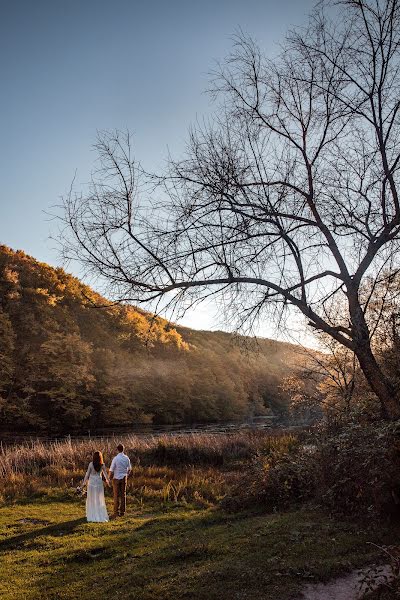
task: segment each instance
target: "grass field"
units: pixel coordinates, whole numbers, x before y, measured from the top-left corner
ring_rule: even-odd
[[[361,527],[351,522],[334,520],[318,510],[306,509],[284,513],[266,514],[246,512],[229,514],[216,507],[204,508],[186,503],[168,502],[142,505],[132,496],[127,517],[105,524],[88,524],[84,518],[84,501],[65,492],[54,492],[31,501],[18,502],[0,507],[0,599],[7,600],[105,599],[116,598],[142,600],[177,600],[181,599],[208,600],[260,599],[281,600],[300,598],[300,591],[306,583],[328,579],[375,560],[376,548],[368,542],[391,543],[400,533],[392,528]],[[108,496],[107,500],[110,510],[111,500]]]
[[[299,600],[306,583],[325,581],[381,559],[379,545],[397,544],[400,527],[374,522],[351,520],[334,518],[320,508],[315,497],[312,505],[300,495],[286,512],[274,512],[274,508],[281,508],[279,492],[272,504],[255,496],[249,504],[241,500],[253,478],[246,479],[246,473],[261,456],[266,463],[275,456],[292,457],[302,441],[291,433],[243,432],[226,435],[210,434],[136,437],[128,436],[123,440],[133,463],[133,477],[128,480],[128,513],[124,518],[104,524],[86,523],[84,500],[74,494],[94,450],[102,449],[108,461],[115,451],[116,440],[63,441],[47,444],[36,442],[0,448],[0,600],[104,600],[112,598],[143,600]],[[285,486],[297,486],[292,471],[286,469],[267,494],[284,491]],[[112,501],[110,491],[105,491],[110,513]],[[264,486],[262,474],[256,469],[255,474]],[[233,506],[229,499],[238,500]]]

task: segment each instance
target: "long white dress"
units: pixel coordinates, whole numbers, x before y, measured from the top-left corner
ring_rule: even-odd
[[[108,514],[105,501],[103,480],[102,475],[103,473],[106,480],[108,481],[105,465],[102,466],[99,472],[96,471],[91,461],[88,467],[83,483],[84,485],[87,481],[86,514],[87,522],[108,522],[109,520]]]

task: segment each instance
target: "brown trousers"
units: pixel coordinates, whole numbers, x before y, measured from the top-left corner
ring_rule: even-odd
[[[125,512],[126,508],[126,491],[127,477],[120,479],[112,479],[113,490],[114,506],[114,516],[123,516]]]

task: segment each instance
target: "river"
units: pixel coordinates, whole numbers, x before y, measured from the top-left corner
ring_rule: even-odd
[[[100,439],[119,437],[132,434],[137,436],[160,435],[170,434],[172,435],[193,434],[205,432],[212,433],[226,433],[233,432],[245,429],[268,429],[285,425],[276,417],[272,416],[256,417],[253,421],[239,422],[201,423],[189,424],[162,425],[158,426],[143,424],[138,424],[134,426],[102,428],[65,434],[60,433],[56,434],[52,434],[44,432],[0,432],[0,443],[7,445],[39,440],[45,442],[68,439],[75,440]]]

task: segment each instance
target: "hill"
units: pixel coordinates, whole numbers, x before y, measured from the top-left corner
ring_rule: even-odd
[[[282,378],[290,374],[302,359],[296,346],[266,339],[260,340],[257,347],[244,353],[230,333],[208,332],[173,326],[167,321],[132,306],[114,305],[64,270],[37,261],[23,252],[0,245],[0,427],[4,430],[32,430],[61,431],[138,423],[185,423],[241,419],[254,415],[285,410],[287,398],[281,388]]]

